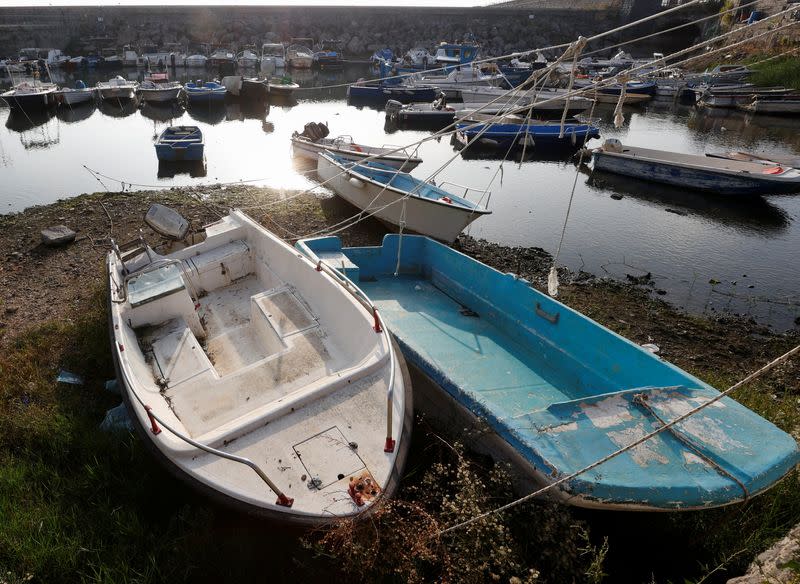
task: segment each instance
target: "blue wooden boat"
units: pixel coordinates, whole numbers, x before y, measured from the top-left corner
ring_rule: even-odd
[[[397,340],[407,360],[443,388],[460,408],[486,421],[494,432],[483,440],[497,439],[522,472],[542,486],[578,471],[659,428],[720,393],[707,384],[537,290],[514,274],[504,274],[427,237],[389,234],[380,247],[344,248],[337,236],[303,240],[297,246],[315,261],[320,259],[341,271],[371,299]],[[584,507],[632,510],[681,510],[710,508],[745,500],[770,488],[800,461],[799,447],[792,437],[727,396],[649,440],[552,490],[563,502]]]
[[[402,103],[425,102],[432,102],[439,95],[439,88],[431,85],[379,82],[381,83],[354,83],[349,86],[347,92],[348,101],[352,103],[364,103],[381,106],[391,99]]]
[[[490,123],[485,131],[486,124],[477,124],[469,122],[456,123],[457,131],[455,135],[457,141],[464,145],[474,143],[478,146],[493,148],[510,148],[516,146],[522,146],[527,144],[527,148],[543,147],[578,148],[590,139],[600,137],[599,128],[586,124],[564,123],[564,135],[560,138],[561,124],[557,122],[531,122],[527,124],[511,123]]]
[[[199,80],[196,82],[189,82],[184,87],[187,97],[190,102],[200,102],[223,101],[227,91],[224,86],[216,82],[211,81],[203,83]]]
[[[159,161],[175,162],[180,161],[202,161],[204,152],[204,140],[200,128],[196,126],[170,126],[163,131],[155,143],[156,154]]]
[[[657,81],[630,81],[626,83],[626,94],[639,94],[655,96],[657,91]],[[600,94],[605,95],[610,95],[619,96],[622,90],[622,85],[618,83],[598,87],[596,91]],[[575,87],[588,87],[596,83],[592,80],[588,79],[575,80]]]

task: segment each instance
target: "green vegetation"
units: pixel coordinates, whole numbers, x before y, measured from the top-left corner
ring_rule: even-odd
[[[416,425],[409,462],[399,498],[385,503],[369,520],[307,535],[294,534],[214,505],[162,470],[136,435],[123,432],[112,436],[97,429],[106,411],[121,401],[102,386],[114,374],[108,345],[105,291],[99,284],[77,308],[74,318],[39,324],[6,340],[0,355],[0,584],[24,582],[224,582],[275,581],[326,582],[333,580],[399,582],[620,582],[665,582],[717,582],[742,572],[755,556],[800,520],[800,483],[796,472],[749,503],[704,512],[648,514],[586,512],[539,502],[527,503],[444,537],[436,537],[441,529],[512,500],[508,470],[470,452],[471,434],[454,437],[433,431],[424,420]],[[740,320],[720,321],[684,315],[630,287],[605,282],[597,285],[564,286],[561,300],[639,343],[656,339],[668,359],[721,389],[798,343],[797,335],[775,335]],[[800,436],[800,360],[794,360],[739,391],[733,397],[794,435]],[[61,367],[85,377],[83,386],[59,384],[54,380]],[[309,203],[308,213],[322,224],[326,219]],[[522,254],[503,255],[516,264]]]
[[[782,86],[800,89],[800,60],[795,56],[789,56],[772,60],[755,66],[755,71],[751,76],[750,80],[755,84],[761,86]]]

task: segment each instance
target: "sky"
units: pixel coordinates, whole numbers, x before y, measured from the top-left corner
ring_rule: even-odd
[[[497,0],[304,0],[296,3],[289,0],[237,0],[227,3],[222,0],[193,0],[189,1],[171,0],[118,0],[114,1],[100,0],[0,0],[0,7],[19,6],[33,7],[38,6],[68,6],[91,5],[115,6],[158,5],[220,5],[224,4],[265,6],[280,5],[334,5],[357,6],[422,6],[445,7],[466,7],[493,3]]]

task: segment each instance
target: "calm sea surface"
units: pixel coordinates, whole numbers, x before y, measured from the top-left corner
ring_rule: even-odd
[[[588,166],[566,160],[506,162],[491,186],[491,215],[478,219],[469,234],[504,244],[541,247],[555,253],[577,170],[577,187],[559,262],[569,267],[618,278],[651,272],[657,288],[667,293],[661,297],[692,312],[728,312],[751,315],[778,330],[792,328],[800,313],[800,196],[773,196],[762,199],[736,201],[652,184],[603,173],[592,174]],[[289,136],[309,121],[328,122],[332,136],[345,134],[362,143],[404,145],[428,136],[430,132],[387,130],[383,111],[346,105],[344,88],[299,90],[296,103],[256,107],[230,102],[219,108],[127,108],[83,106],[42,117],[17,116],[0,107],[0,212],[13,212],[62,198],[104,189],[120,190],[120,180],[135,188],[242,181],[287,189],[308,189],[316,183],[292,160]],[[800,156],[800,120],[748,116],[735,112],[707,112],[669,102],[653,102],[626,110],[624,127],[613,129],[611,105],[595,110],[604,138],[617,138],[626,144],[693,153],[738,150]],[[160,171],[153,148],[154,139],[168,124],[200,125],[206,139],[206,177]],[[458,157],[436,177],[437,182],[449,181],[486,189],[501,161]],[[419,154],[425,160],[413,173],[425,179],[456,153],[448,138],[421,144]],[[294,75],[304,88],[319,87],[370,75],[366,69],[350,69],[341,74],[310,72]],[[62,74],[54,81],[71,87],[77,76]],[[178,70],[174,76],[183,81],[203,74]],[[100,76],[83,72],[83,79],[92,85]],[[86,167],[107,176],[101,185]],[[136,79],[136,71],[124,73]]]

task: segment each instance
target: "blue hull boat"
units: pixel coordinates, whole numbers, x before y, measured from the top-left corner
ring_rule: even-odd
[[[564,124],[564,136],[560,138],[561,124],[556,122],[548,123],[510,124],[490,124],[487,130],[481,133],[486,125],[465,122],[457,124],[456,140],[463,145],[474,143],[478,146],[492,148],[510,148],[516,146],[522,147],[527,144],[527,148],[545,147],[576,148],[581,147],[587,140],[600,137],[599,129],[593,126],[585,124]]]
[[[345,273],[374,302],[407,359],[445,390],[453,400],[490,425],[526,475],[543,486],[570,475],[632,443],[720,393],[712,387],[537,290],[512,274],[503,274],[427,237],[389,235],[380,247],[344,248],[337,236],[303,240],[297,246],[315,261],[321,260]],[[682,510],[711,508],[745,500],[771,487],[798,463],[800,455],[795,439],[727,396],[681,422],[551,491],[566,503],[584,507],[630,510]]]
[[[220,102],[224,100],[227,92],[226,88],[221,84],[214,82],[206,82],[201,85],[197,83],[190,82],[183,86],[189,101],[198,103],[203,102]]]
[[[155,143],[156,154],[159,161],[171,162],[190,161],[202,161],[204,153],[204,140],[200,128],[196,126],[171,126],[164,130]]]
[[[416,102],[432,102],[437,96],[439,92],[438,87],[427,85],[410,85],[381,83],[383,84],[353,84],[348,87],[347,93],[348,101],[359,103],[366,103],[378,105],[383,105],[391,99],[405,104]]]

